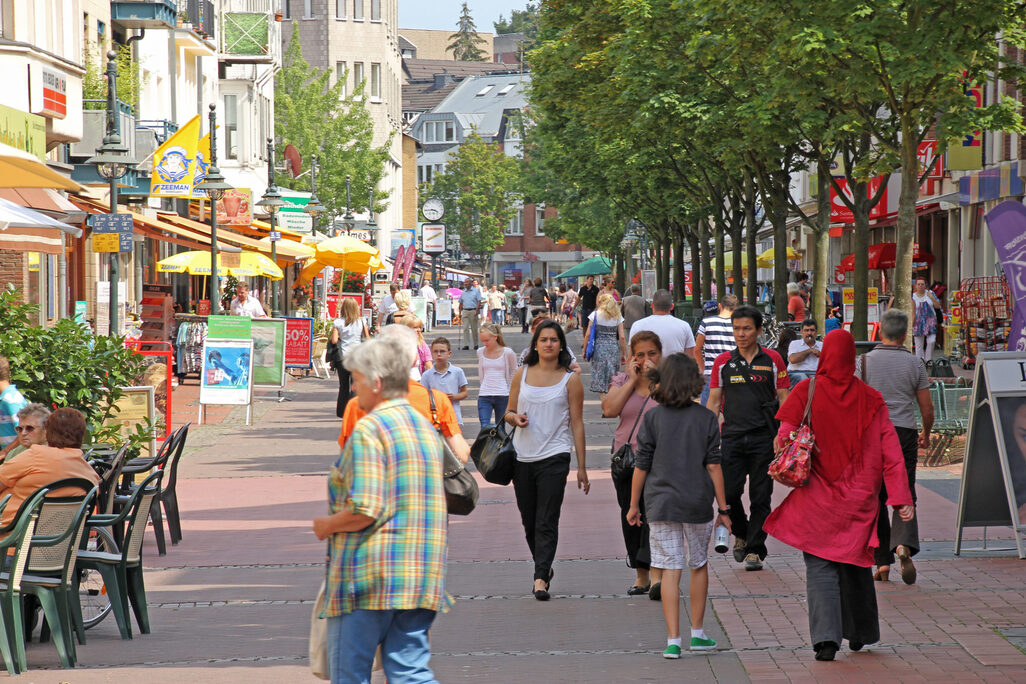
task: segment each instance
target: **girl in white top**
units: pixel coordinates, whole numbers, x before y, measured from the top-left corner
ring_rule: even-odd
[[[337,360],[340,360],[364,339],[370,336],[355,299],[346,297],[341,300],[339,308],[339,317],[333,321],[333,328],[330,342],[338,348]],[[341,363],[335,363],[339,381],[339,390],[337,400],[336,412],[339,419],[343,416],[345,405],[351,397],[351,375]]]
[[[552,565],[558,540],[558,525],[571,458],[571,445],[578,460],[577,486],[587,494],[590,490],[585,459],[585,440],[583,418],[583,387],[579,375],[570,371],[570,359],[564,332],[555,320],[546,320],[536,330],[526,362],[514,375],[509,400],[515,408],[506,412],[505,421],[516,428],[513,439],[517,454],[513,483],[528,545],[535,563],[533,593],[537,600],[549,600],[549,584],[553,576]]]
[[[505,344],[500,328],[493,323],[487,322],[480,325],[479,336],[482,346],[477,351],[480,385],[477,403],[479,417],[482,429],[495,426],[505,413],[507,409],[510,390],[510,383],[517,366],[516,354]]]

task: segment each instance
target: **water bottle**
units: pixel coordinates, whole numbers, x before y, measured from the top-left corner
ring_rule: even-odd
[[[728,551],[729,543],[729,533],[725,525],[721,524],[716,527],[715,531],[714,548],[716,552],[723,554]]]

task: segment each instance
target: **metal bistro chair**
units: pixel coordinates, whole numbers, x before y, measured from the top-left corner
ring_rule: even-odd
[[[116,515],[92,515],[85,521],[88,528],[107,527],[127,523],[124,543],[119,553],[83,550],[78,553],[77,568],[96,570],[101,574],[108,592],[122,639],[133,639],[129,611],[130,603],[142,634],[150,633],[142,566],[142,549],[146,526],[146,516],[160,491],[160,481],[164,472],[159,470],[149,475],[140,485],[135,487],[122,511]]]
[[[31,540],[30,553],[21,584],[22,594],[34,594],[39,600],[45,619],[41,641],[45,641],[52,631],[61,664],[67,668],[74,667],[76,661],[74,607],[78,605],[77,595],[72,597],[71,590],[76,558],[83,533],[85,520],[97,493],[97,486],[84,478],[69,478],[50,483],[47,487],[51,492],[72,487],[85,491],[85,495],[44,499]]]
[[[0,641],[0,649],[9,674],[16,675],[25,669],[24,626],[21,603],[21,582],[29,554],[29,548],[39,509],[48,490],[42,487],[23,502],[14,521],[4,529],[9,533],[0,542],[0,558],[9,558],[8,570],[0,574],[0,621],[4,634]],[[9,501],[9,496],[3,500],[3,505]],[[13,548],[13,556],[7,555]]]

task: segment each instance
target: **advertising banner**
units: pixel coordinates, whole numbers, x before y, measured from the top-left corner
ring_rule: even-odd
[[[1008,200],[999,204],[985,216],[998,257],[1002,265],[1006,280],[1014,302],[1014,309],[1012,325],[1008,341],[1008,350],[1013,351],[1026,351],[1026,332],[1024,328],[1026,309],[1026,208],[1020,202]]]
[[[832,184],[830,190],[831,224],[845,224],[855,222],[853,213],[839,196]],[[885,188],[879,202],[870,210],[869,218],[872,220],[884,218],[888,215],[888,189]],[[878,192],[884,176],[878,176],[869,180],[867,187],[867,196],[871,198]],[[847,178],[834,178],[848,199],[852,199],[853,195],[848,186]]]
[[[253,363],[253,386],[280,388],[284,386],[285,372],[285,353],[286,321],[282,319],[263,318],[265,319],[252,319]]]
[[[225,191],[223,198],[217,201],[217,221],[219,225],[248,225],[252,223],[251,190],[247,188],[233,188]]]
[[[194,181],[195,163],[198,147],[201,117],[197,114],[155,151],[153,157],[153,171],[151,177],[150,196],[192,198]]]
[[[312,353],[313,319],[307,318],[288,317],[284,319],[286,323],[285,340],[285,368],[312,368]]]
[[[251,339],[251,332],[253,320],[247,316],[212,316],[208,321],[208,336],[212,338],[221,339],[241,339],[246,340]]]
[[[195,186],[205,180],[210,163],[210,132],[198,140],[194,172],[192,198],[207,199],[207,194],[205,190],[196,190]]]
[[[203,363],[201,377],[200,404],[245,405],[250,403],[251,398],[253,361],[252,357],[253,343],[251,339],[218,339],[208,338],[203,345]]]
[[[116,403],[117,410],[105,421],[105,425],[118,425],[120,435],[125,438],[135,434],[137,427],[156,426],[156,417],[154,397],[154,386],[133,386],[122,388],[123,395]],[[149,440],[141,447],[139,457],[145,457],[150,456],[156,453],[156,429],[153,429]]]

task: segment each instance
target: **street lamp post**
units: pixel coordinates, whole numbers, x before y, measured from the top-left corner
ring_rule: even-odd
[[[106,74],[108,84],[105,137],[95,156],[89,159],[87,163],[96,165],[99,174],[109,181],[109,214],[117,214],[118,194],[118,180],[137,164],[129,154],[129,149],[122,143],[117,116],[116,78],[117,80],[116,51],[107,51],[108,60]],[[109,254],[109,273],[110,288],[109,297],[109,335],[114,336],[120,332],[120,324],[118,293],[120,281],[120,251]]]
[[[281,193],[275,182],[274,167],[274,156],[275,148],[273,138],[267,138],[268,166],[268,187],[261,200],[255,205],[266,209],[270,216],[271,232],[269,238],[271,245],[271,258],[277,265],[277,253],[276,246],[278,239],[277,233],[276,215],[279,209],[287,203],[282,198]],[[271,307],[273,317],[281,316],[278,297],[278,285],[272,281],[271,286]]]
[[[318,231],[319,216],[328,210],[319,200],[316,193],[316,178],[318,167],[318,162],[317,155],[312,155],[311,160],[311,196],[304,210],[312,218],[312,233],[316,235]],[[318,315],[318,305],[319,295],[317,291],[317,282],[320,276],[314,276],[313,281],[312,313],[315,320]],[[326,290],[326,283],[323,288]]]
[[[210,212],[211,242],[211,271],[209,287],[209,295],[212,315],[220,314],[220,307],[218,281],[218,264],[217,217],[216,204],[232,186],[226,182],[216,165],[217,158],[216,137],[216,123],[215,104],[211,103],[209,109],[210,163],[204,180],[196,185],[196,189],[206,191],[207,196],[211,203]]]
[[[370,242],[371,246],[377,246],[376,234],[378,231],[378,227],[374,220],[374,190],[373,187],[369,190],[368,213],[368,221],[366,227],[367,232],[370,236]]]

